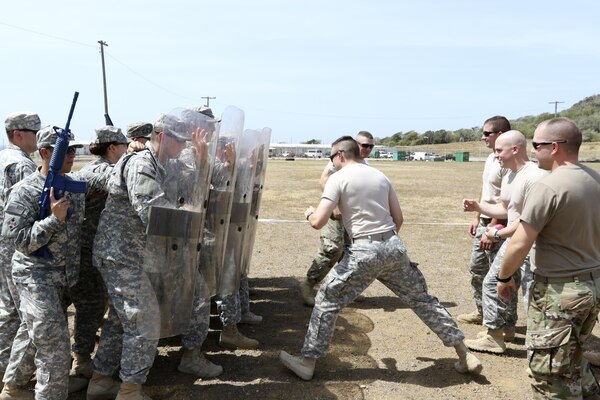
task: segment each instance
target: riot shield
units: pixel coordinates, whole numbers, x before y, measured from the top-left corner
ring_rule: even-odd
[[[214,154],[217,136],[214,120],[193,110],[183,109],[176,109],[161,116],[154,127],[159,134],[158,141],[156,180],[161,189],[159,195],[149,201],[149,207],[146,244],[144,256],[144,267],[151,283],[159,306],[160,314],[154,322],[142,321],[138,323],[144,336],[152,339],[174,336],[185,332],[189,325],[197,276],[197,267],[205,216],[205,208],[209,191],[209,179],[214,163]]]
[[[203,283],[201,297],[206,298],[214,296],[217,292],[218,278],[223,265],[234,190],[237,173],[237,154],[238,141],[243,130],[244,114],[242,110],[229,106],[223,112],[219,126],[219,135],[212,174],[204,227],[204,233],[199,265],[199,273]]]
[[[258,221],[260,205],[263,191],[270,143],[271,129],[265,126],[261,131],[258,139],[256,157],[256,166],[254,170],[252,199],[250,209],[250,216],[246,230],[246,236],[244,242],[244,247],[242,252],[241,271],[243,275],[248,276],[255,239]]]
[[[242,254],[250,213],[250,207],[252,199],[252,192],[254,173],[256,165],[256,154],[259,132],[255,130],[245,130],[240,139],[237,154],[237,176],[233,196],[224,262],[219,275],[219,285],[218,294],[222,297],[238,293],[240,283]]]

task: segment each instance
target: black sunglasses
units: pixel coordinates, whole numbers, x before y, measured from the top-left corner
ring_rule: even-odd
[[[374,144],[362,143],[360,143],[360,146],[366,149],[370,149],[374,148]]]
[[[339,153],[341,153],[345,152],[342,150],[340,150],[331,155],[330,156],[329,158],[332,163],[334,159]]]
[[[556,140],[554,141],[548,141],[538,142],[532,141],[532,144],[533,148],[537,150],[540,146],[555,143],[567,143],[567,140]]]
[[[482,132],[484,137],[488,137],[493,134],[497,133],[499,132],[484,131]]]

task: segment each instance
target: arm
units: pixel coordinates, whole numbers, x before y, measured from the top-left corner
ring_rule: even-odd
[[[329,163],[324,169],[321,175],[319,182],[322,191],[324,189],[325,185],[329,178],[333,173],[329,168]]]
[[[393,188],[390,185],[389,202],[390,213],[393,220],[396,225],[396,230],[399,231],[403,223],[403,214],[398,200],[397,195]]]
[[[535,230],[531,225],[523,221],[520,221],[505,252],[502,264],[499,271],[498,276],[500,279],[510,277],[520,268],[529,252],[540,231]],[[503,299],[508,300],[512,291],[516,289],[514,280],[505,283],[497,282],[498,293]]]
[[[480,204],[475,200],[463,199],[463,208],[465,212],[473,212],[482,213],[489,216],[493,218],[506,219],[507,217],[507,210],[505,205],[501,202],[494,204]]]
[[[326,198],[322,198],[317,208],[310,206],[304,213],[306,218],[314,229],[321,229],[327,222],[333,210],[337,207],[337,203],[334,202]]]

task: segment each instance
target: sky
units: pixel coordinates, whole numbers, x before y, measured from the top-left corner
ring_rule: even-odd
[[[78,140],[94,139],[94,129],[104,125],[104,100],[99,39],[106,42],[105,59],[109,113],[115,125],[125,130],[128,124],[138,121],[154,122],[159,114],[175,108],[206,104],[206,95],[216,116],[231,104],[245,111],[245,129],[272,128],[272,143],[299,142],[316,139],[329,144],[338,137],[367,130],[380,139],[400,132],[479,127],[489,116],[502,114],[511,119],[554,111],[554,101],[559,101],[558,110],[566,109],[586,97],[600,93],[600,2],[590,1],[386,0],[297,0],[167,0],[41,1],[22,0],[3,3],[0,9],[0,115],[27,110],[39,113],[43,123],[64,126],[75,90],[80,93],[71,126]]]

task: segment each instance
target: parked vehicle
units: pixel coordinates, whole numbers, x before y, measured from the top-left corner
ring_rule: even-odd
[[[323,156],[322,151],[320,150],[307,150],[304,154],[305,157],[310,158],[322,158]]]
[[[295,153],[289,151],[285,151],[281,153],[281,157],[287,158],[291,158],[295,157]]]

